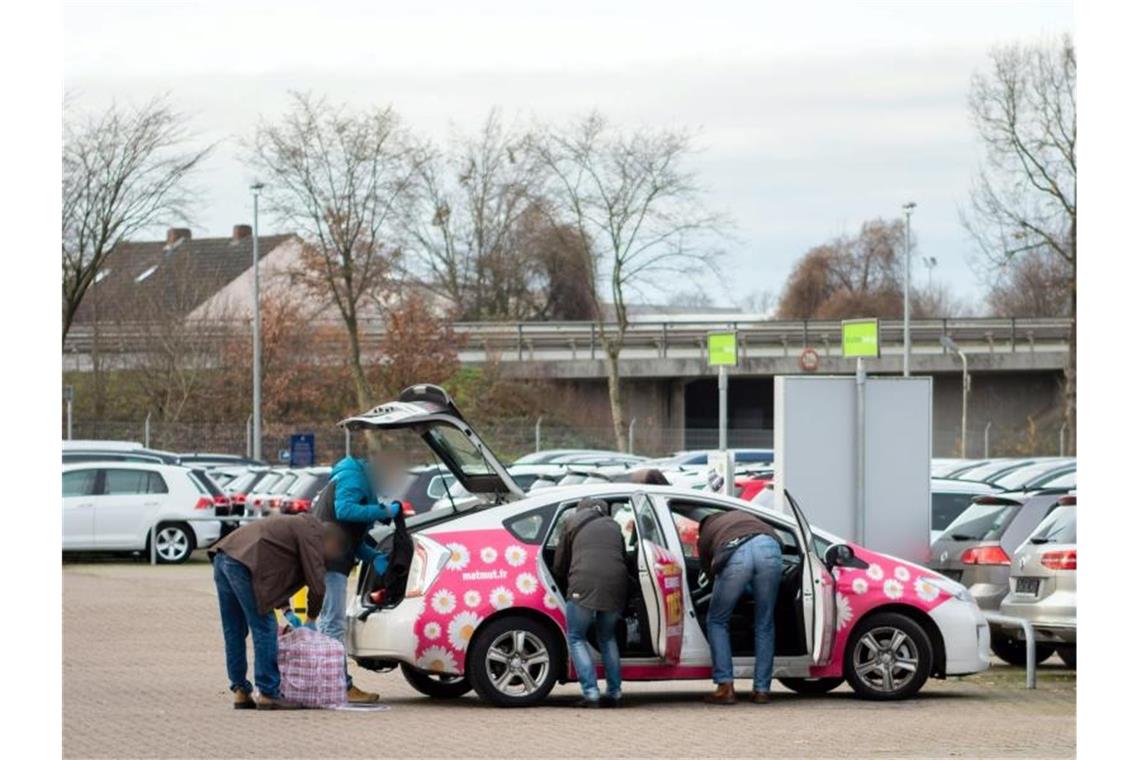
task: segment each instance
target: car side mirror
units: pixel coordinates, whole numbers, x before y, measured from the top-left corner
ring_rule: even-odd
[[[846,544],[832,544],[826,551],[823,559],[828,568],[843,567],[864,568],[868,567],[867,563],[855,556],[851,547]]]

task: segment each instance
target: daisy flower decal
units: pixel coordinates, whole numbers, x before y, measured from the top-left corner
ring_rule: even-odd
[[[884,573],[882,569],[878,564],[873,563],[867,568],[866,573],[867,577],[874,581],[879,581],[883,579]]]
[[[883,591],[886,596],[891,599],[897,599],[902,596],[904,589],[902,583],[895,579],[887,579],[883,585]]]
[[[532,595],[538,588],[538,583],[536,577],[529,573],[522,573],[517,578],[516,583],[516,587],[519,592],[524,595]]]
[[[448,640],[454,649],[458,651],[465,651],[476,627],[482,620],[476,613],[469,611],[458,613],[448,624]]]
[[[472,589],[465,592],[463,597],[465,606],[473,608],[478,607],[482,600],[480,593],[476,590]]]
[[[847,597],[838,592],[835,597],[836,601],[836,622],[837,630],[841,630],[849,624],[853,616],[853,613]]]
[[[894,577],[899,581],[905,583],[910,579],[910,572],[905,566],[899,565],[894,569]]]
[[[430,640],[435,640],[439,638],[442,632],[441,625],[437,622],[432,621],[424,625],[423,630],[423,636]]]
[[[915,580],[913,588],[916,594],[921,600],[929,602],[937,598],[940,590],[933,584],[928,581],[924,578],[919,578]]]
[[[457,570],[462,570],[470,563],[470,554],[467,548],[463,544],[457,543],[450,543],[445,546],[450,550],[450,555],[446,565],[446,569]]]
[[[864,578],[860,577],[853,580],[851,586],[852,589],[855,593],[860,595],[865,593],[868,589],[868,581]]]
[[[514,544],[507,547],[504,552],[504,556],[508,564],[514,567],[519,567],[527,560],[527,551],[520,546]]]
[[[513,605],[514,601],[514,595],[510,590],[503,586],[498,586],[490,592],[490,604],[497,610],[504,609]]]
[[[416,662],[417,666],[425,670],[437,672],[456,672],[458,669],[454,655],[446,648],[442,646],[433,646],[425,648]]]
[[[480,553],[481,560],[485,563],[488,564],[494,563],[498,557],[497,551],[492,547],[488,546],[483,548]]]
[[[556,597],[553,593],[548,591],[544,594],[543,603],[546,608],[553,610],[558,608],[558,602]]]
[[[456,598],[453,592],[446,589],[442,589],[434,594],[431,599],[431,606],[437,613],[444,614],[449,614],[455,609],[456,603]]]

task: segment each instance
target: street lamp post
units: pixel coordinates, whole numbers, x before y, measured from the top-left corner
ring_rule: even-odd
[[[250,188],[253,194],[253,224],[252,247],[253,289],[253,352],[252,363],[253,385],[252,398],[252,457],[256,460],[262,460],[261,378],[261,330],[260,307],[259,246],[258,212],[259,208],[259,193],[264,187],[264,183],[256,182]]]
[[[910,282],[911,256],[910,233],[911,215],[916,206],[915,202],[907,202],[902,207],[905,217],[904,268],[904,324],[903,328],[904,336],[903,377],[910,377],[910,354],[911,348],[910,325],[910,295],[911,287]]]
[[[962,384],[961,438],[960,449],[960,457],[965,459],[967,448],[967,426],[968,396],[971,384],[968,369],[967,357],[958,345],[948,336],[943,336],[940,341],[945,348],[956,353],[962,362],[963,367]]]

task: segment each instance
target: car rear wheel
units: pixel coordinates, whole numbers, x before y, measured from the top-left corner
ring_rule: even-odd
[[[429,673],[425,672],[405,663],[401,663],[400,667],[403,675],[409,684],[420,693],[435,699],[453,699],[461,697],[473,688],[465,676]]]
[[[933,648],[925,631],[912,619],[899,613],[885,612],[870,615],[859,623],[851,635],[846,649],[844,668],[845,678],[857,695],[863,698],[877,700],[892,700],[908,698],[918,692],[929,676],[933,660]]]
[[[1056,651],[1066,666],[1067,666],[1075,670],[1077,667],[1077,654],[1076,645],[1066,646],[1058,647]]]
[[[844,679],[840,677],[811,679],[807,678],[789,678],[776,679],[785,687],[800,694],[822,694],[830,692],[843,683]]]
[[[466,658],[466,674],[473,687],[482,698],[498,706],[509,707],[522,707],[535,705],[545,698],[555,684],[561,672],[561,653],[555,638],[547,627],[529,618],[521,616],[509,616],[491,622],[478,632]]]
[[[1008,664],[1019,667],[1026,667],[1027,653],[1025,642],[1000,634],[991,640],[991,651]],[[1056,649],[1052,646],[1037,642],[1035,654],[1036,664],[1041,664],[1051,656]]]
[[[184,523],[160,523],[154,531],[155,556],[158,563],[167,564],[176,564],[184,562],[189,558],[195,547],[195,541],[193,531]],[[147,549],[149,557],[149,538]]]

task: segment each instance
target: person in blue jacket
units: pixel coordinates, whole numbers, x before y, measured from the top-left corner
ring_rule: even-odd
[[[326,563],[326,593],[317,621],[317,630],[344,643],[346,628],[347,579],[357,561],[369,563],[377,573],[383,573],[387,566],[388,556],[366,544],[365,539],[370,528],[377,521],[388,523],[401,507],[399,501],[380,501],[374,482],[375,468],[367,459],[345,457],[333,466],[326,496],[313,506],[313,514],[324,522],[336,523],[344,538],[342,555]],[[347,672],[346,661],[347,697],[350,703],[372,703],[378,701],[380,695],[363,691],[355,686]]]

